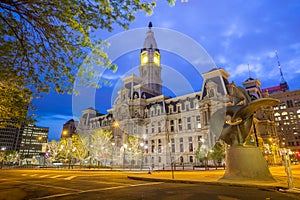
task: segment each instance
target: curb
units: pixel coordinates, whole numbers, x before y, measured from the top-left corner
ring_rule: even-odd
[[[226,181],[219,182],[213,181],[213,182],[190,180],[180,180],[170,179],[152,178],[143,177],[131,176],[126,176],[130,179],[135,180],[139,180],[157,182],[175,183],[192,184],[199,184],[216,185],[225,186],[244,187],[261,188],[265,189],[272,190],[280,191],[278,190],[287,190],[288,188],[280,186],[273,185],[269,185],[251,184],[240,183],[224,182]]]

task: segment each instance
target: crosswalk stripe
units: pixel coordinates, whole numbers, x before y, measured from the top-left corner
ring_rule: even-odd
[[[62,176],[64,175],[58,175],[54,176],[49,178],[57,178]]]
[[[66,180],[71,180],[76,177],[78,176],[70,176],[66,178],[63,179]]]
[[[45,177],[50,176],[49,173],[48,175],[44,175],[40,176],[40,178],[44,178]]]
[[[34,177],[38,175],[39,174],[33,174],[29,176]]]

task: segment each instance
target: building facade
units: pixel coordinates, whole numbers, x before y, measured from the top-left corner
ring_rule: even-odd
[[[78,121],[76,121],[72,119],[68,121],[64,124],[63,125],[62,133],[61,134],[61,138],[64,137],[72,137],[72,135],[76,133],[76,128],[78,125]]]
[[[280,135],[278,134],[276,122],[275,124],[274,119],[274,111],[272,106],[262,106],[254,115],[254,123],[252,128],[250,131],[250,135],[251,139],[248,144],[251,144],[260,147],[266,159],[269,164],[281,164],[280,146]],[[250,77],[243,83],[245,89],[253,100],[263,98],[265,97],[262,91],[263,91],[260,87],[261,83],[258,79],[254,79]]]
[[[19,151],[22,137],[23,129],[23,127],[18,128],[14,126],[6,126],[5,128],[1,128],[0,131],[0,146],[1,150],[6,151],[10,150]]]
[[[214,112],[225,106],[234,104],[227,88],[229,84],[229,74],[223,69],[214,67],[212,70],[202,74],[203,81],[201,91],[177,97],[169,97],[162,94],[162,84],[160,58],[160,52],[156,43],[153,31],[151,30],[152,24],[149,24],[149,28],[142,48],[140,54],[139,76],[131,75],[123,78],[124,85],[120,90],[112,108],[108,110],[108,114],[102,115],[92,108],[83,111],[76,132],[88,134],[97,129],[113,130],[113,141],[117,148],[116,155],[120,155],[117,160],[113,161],[117,164],[131,164],[151,166],[157,168],[163,168],[173,163],[188,163],[193,164],[197,162],[195,155],[199,146],[207,154],[217,141],[219,136],[212,132],[210,128],[210,119]],[[138,135],[140,139],[141,149],[140,155],[136,155],[127,146],[128,138],[134,135]],[[249,87],[249,90],[260,99],[261,95],[260,90],[256,91]],[[133,157],[139,157],[139,159],[132,160]],[[118,126],[113,125],[117,122]]]
[[[49,128],[45,127],[41,127],[33,125],[28,125],[26,126],[25,126],[23,131],[21,143],[19,152],[21,159],[23,159],[27,160],[27,163],[42,163],[44,159],[44,155],[46,151],[46,146],[48,139]]]
[[[277,126],[277,129],[280,134],[282,138],[282,146],[290,149],[295,153],[299,153],[300,151],[300,90],[295,90],[297,91],[288,91],[280,93],[269,95],[272,97],[280,100],[281,101],[279,105],[274,107],[274,110],[275,122]]]

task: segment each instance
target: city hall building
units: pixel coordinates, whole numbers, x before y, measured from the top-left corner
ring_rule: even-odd
[[[80,119],[77,129],[77,133],[91,133],[97,129],[112,130],[113,136],[113,141],[116,147],[113,160],[113,164],[117,165],[132,164],[132,157],[130,150],[126,146],[127,138],[132,135],[139,135],[141,139],[141,152],[138,159],[133,162],[137,165],[152,166],[160,169],[166,166],[170,166],[171,162],[180,163],[196,163],[195,152],[200,145],[206,153],[214,146],[219,137],[210,131],[210,119],[213,113],[219,109],[227,105],[231,105],[230,96],[226,87],[229,83],[228,79],[229,75],[224,69],[216,68],[202,74],[203,78],[202,89],[201,91],[172,98],[162,94],[162,80],[161,75],[162,67],[160,63],[160,51],[156,42],[153,31],[151,29],[152,25],[149,23],[149,27],[140,55],[139,76],[133,75],[128,76],[123,79],[124,84],[118,92],[118,96],[115,101],[112,108],[108,110],[108,114],[99,114],[95,109],[91,108],[84,110]],[[255,95],[261,97],[259,86],[253,79],[249,79],[250,83],[249,90]],[[274,133],[269,133],[276,137],[276,128],[273,128]],[[270,120],[272,120],[272,111]],[[247,82],[244,82],[248,87]]]

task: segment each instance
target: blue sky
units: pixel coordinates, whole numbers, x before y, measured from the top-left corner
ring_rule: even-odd
[[[291,91],[300,89],[300,9],[300,1],[296,0],[285,1],[281,0],[274,1],[268,0],[263,1],[259,0],[244,1],[240,0],[189,0],[186,4],[178,0],[173,8],[168,5],[166,0],[157,1],[157,6],[152,15],[148,16],[141,12],[136,14],[136,19],[130,26],[129,31],[143,28],[141,38],[145,38],[145,34],[150,20],[153,25],[153,29],[160,28],[175,31],[189,37],[202,47],[213,60],[217,67],[223,67],[230,75],[230,80],[239,85],[249,77],[248,64],[250,69],[250,77],[260,79],[262,88],[278,85],[281,80],[275,54],[277,49],[285,80],[288,82]],[[71,95],[58,95],[53,92],[33,101],[37,109],[36,114],[40,115],[36,124],[41,126],[50,127],[49,140],[59,139],[63,124],[73,117],[72,106],[73,101]],[[121,77],[133,73],[139,63],[139,50],[134,50],[118,57],[113,61],[120,67],[115,74],[105,70],[103,77],[111,81],[111,85],[105,85],[96,91],[93,101],[97,110],[103,113],[111,106],[115,92],[119,86]],[[181,82],[176,80],[172,82],[172,77],[163,74],[163,79],[167,80],[168,86],[165,91],[171,88],[170,94],[182,94],[201,90],[202,77],[196,73],[193,65],[186,59],[168,51],[161,51],[161,63],[169,72],[173,72],[191,87],[183,87],[182,91],[174,92],[173,88],[179,88],[175,85]],[[97,36],[102,39],[108,39],[123,32],[122,28],[116,26],[112,33],[102,30],[97,31]],[[136,40],[140,37],[133,37],[132,42],[140,43],[142,49],[144,39]],[[174,40],[174,44],[178,44],[185,46]],[[160,48],[160,42],[157,47]]]

